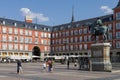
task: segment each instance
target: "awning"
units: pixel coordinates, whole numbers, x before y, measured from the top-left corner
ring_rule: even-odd
[[[32,58],[40,58],[40,56],[32,55]]]

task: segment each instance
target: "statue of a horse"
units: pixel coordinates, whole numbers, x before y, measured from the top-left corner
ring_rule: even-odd
[[[94,36],[94,40],[96,41],[96,36],[103,35],[104,39],[103,37],[103,41],[107,41],[108,40],[108,36],[109,30],[107,26],[103,25],[99,26],[94,23],[93,24],[89,24],[89,29],[91,33],[91,38],[92,40]]]

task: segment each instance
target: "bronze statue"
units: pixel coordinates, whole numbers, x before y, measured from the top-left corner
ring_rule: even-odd
[[[104,37],[104,39],[102,40],[107,41],[108,40],[108,36],[109,30],[107,26],[103,25],[102,20],[100,18],[96,18],[98,19],[94,22],[95,23],[89,24],[89,29],[91,33],[91,38],[92,40],[94,36],[94,40],[96,41],[96,36],[103,35]]]

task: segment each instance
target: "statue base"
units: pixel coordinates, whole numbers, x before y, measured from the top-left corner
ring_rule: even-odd
[[[91,47],[91,65],[92,69],[91,67],[92,71],[107,71],[111,72],[112,70],[112,66],[110,60],[110,43],[95,43],[97,44],[92,44]]]

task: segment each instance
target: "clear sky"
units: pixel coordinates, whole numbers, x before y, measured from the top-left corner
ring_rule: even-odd
[[[10,19],[14,19],[20,21],[24,21],[24,16],[27,15],[31,16],[32,19],[33,17],[33,23],[36,23],[36,20],[38,24],[48,25],[52,26],[54,25],[58,25],[68,23],[71,21],[72,11],[72,6],[74,6],[74,15],[75,21],[83,20],[96,17],[105,15],[110,14],[112,13],[112,9],[116,6],[119,0],[0,0],[0,17],[5,17]],[[37,21],[36,19],[37,16]]]

